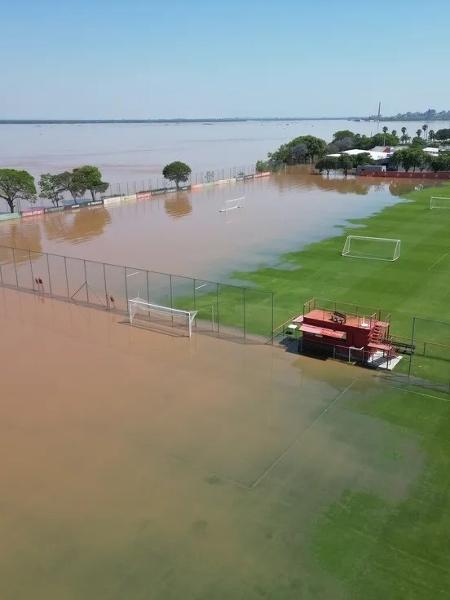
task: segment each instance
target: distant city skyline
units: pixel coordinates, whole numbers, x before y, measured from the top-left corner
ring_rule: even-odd
[[[361,117],[376,114],[379,100],[383,103],[382,114],[388,115],[431,108],[449,110],[450,86],[446,73],[450,44],[447,33],[450,16],[450,7],[445,0],[429,0],[425,14],[420,0],[379,1],[375,7],[352,0],[308,2],[289,0],[283,3],[229,0],[224,6],[202,0],[162,2],[150,0],[79,0],[71,5],[53,0],[0,0],[3,26],[0,47],[2,58],[2,93],[0,97],[0,119],[145,119],[282,118]]]

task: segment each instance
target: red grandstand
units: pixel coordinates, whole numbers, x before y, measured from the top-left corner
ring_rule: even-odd
[[[303,314],[292,320],[292,325],[302,332],[299,348],[304,352],[344,358],[350,361],[389,367],[390,362],[396,358],[395,348],[390,341],[390,326],[389,317],[385,316],[382,321],[380,311],[366,311],[364,315],[358,307],[351,307],[344,310],[334,302],[313,299],[304,304]]]

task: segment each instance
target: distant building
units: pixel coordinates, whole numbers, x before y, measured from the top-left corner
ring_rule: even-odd
[[[361,175],[371,173],[386,172],[386,165],[377,164],[374,164],[370,165],[361,165],[357,166],[356,171],[356,175]]]

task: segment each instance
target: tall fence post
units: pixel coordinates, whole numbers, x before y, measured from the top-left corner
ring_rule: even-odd
[[[415,334],[415,328],[416,318],[414,315],[412,325],[411,342],[411,346],[415,345],[414,344]],[[413,353],[411,352],[410,356],[408,372],[408,379],[410,379],[412,367],[412,361]]]
[[[68,299],[70,295],[69,290],[68,274],[67,269],[67,261],[65,256],[64,258],[65,276],[66,281],[67,295]]]
[[[110,307],[109,302],[109,297],[107,289],[106,272],[106,268],[105,263],[102,263],[103,270],[104,286],[105,300],[106,304],[106,308],[108,311]]]
[[[86,297],[88,305],[90,303],[89,298],[88,284],[87,277],[87,273],[86,260],[83,260],[84,270],[85,281],[86,289]]]
[[[244,288],[242,289],[243,309],[243,326],[244,338],[244,342],[246,339],[246,288]]]
[[[34,282],[35,284],[34,274],[31,257],[31,250],[29,249],[28,251],[30,267],[31,272],[32,286],[33,292],[34,290]]]
[[[216,305],[217,311],[216,309],[217,317],[217,332],[218,338],[220,335],[220,319],[219,300],[219,288],[220,284],[218,283],[216,283]]]
[[[274,293],[272,290],[271,295],[271,342],[273,346],[274,340]]]
[[[146,278],[147,296],[147,301],[150,302],[150,298],[149,283],[149,272],[147,269],[146,274]]]
[[[51,275],[49,261],[49,256],[47,252],[46,254],[46,258],[48,275],[49,291],[49,292],[51,296],[53,295],[52,288],[51,279]]]
[[[124,267],[124,278],[125,284],[126,302],[126,308],[128,312],[128,304],[129,300],[128,293],[127,272],[126,273],[127,269],[128,268]]]
[[[169,278],[170,296],[170,306],[172,310],[173,308],[173,291],[172,280],[172,276],[170,273]],[[173,327],[173,312],[171,312],[171,317],[172,325]]]
[[[13,260],[15,273],[16,285],[17,289],[19,287],[18,280],[17,268],[16,263],[15,249],[13,248],[12,247],[13,256]]]

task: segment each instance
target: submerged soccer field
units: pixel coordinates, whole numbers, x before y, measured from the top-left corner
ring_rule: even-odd
[[[450,404],[448,394],[417,388],[395,387],[398,382],[346,364],[305,358],[270,346],[246,346],[195,334],[191,342],[129,327],[120,316],[1,288],[0,316],[3,346],[0,428],[6,451],[0,456],[3,511],[0,545],[0,597],[4,598],[137,600],[141,598],[202,600],[261,599],[433,599],[445,596],[450,588],[448,533],[450,526]],[[356,224],[361,235],[402,239],[401,257],[392,263],[341,257],[346,233],[281,258],[279,267],[235,275],[241,280],[276,291],[277,323],[299,310],[304,299],[315,295],[390,310],[395,334],[409,336],[412,315],[449,320],[449,211],[428,210],[429,190]],[[443,381],[449,372],[446,358],[418,357],[415,369]],[[259,305],[254,302],[247,316],[249,328],[259,328]],[[446,328],[436,323],[430,342],[446,339]],[[236,309],[229,305],[228,322],[236,325]]]
[[[0,324],[10,353],[1,356],[3,364],[0,431],[7,452],[1,454],[2,522],[0,544],[0,590],[2,599],[24,598],[85,600],[158,599],[270,599],[433,598],[443,596],[450,585],[448,564],[450,404],[445,398],[394,388],[366,370],[299,357],[270,346],[247,346],[197,335],[190,341],[128,327],[121,318],[100,311],[1,289]],[[17,359],[25,346],[33,360]]]

